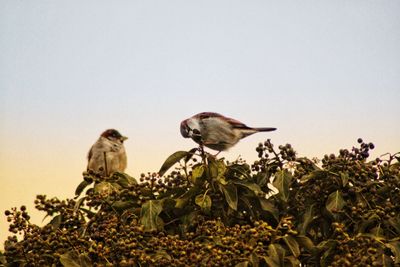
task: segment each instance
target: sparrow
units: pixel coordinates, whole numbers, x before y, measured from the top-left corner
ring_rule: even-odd
[[[269,127],[257,128],[250,127],[239,121],[231,118],[226,117],[220,114],[212,112],[204,112],[195,115],[181,122],[180,127],[180,132],[184,138],[192,138],[197,143],[205,146],[211,149],[219,151],[224,151],[235,145],[241,139],[258,132],[274,131],[276,128]]]
[[[88,160],[87,171],[91,170],[104,176],[109,176],[115,172],[124,172],[127,166],[127,158],[123,142],[128,138],[121,135],[117,130],[113,129],[108,129],[102,133],[97,141],[93,145],[89,151],[88,156]]]

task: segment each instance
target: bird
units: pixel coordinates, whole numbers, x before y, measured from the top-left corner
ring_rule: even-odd
[[[124,172],[127,166],[127,159],[126,152],[124,147],[123,142],[129,138],[121,135],[117,130],[113,129],[108,129],[103,132],[98,139],[93,145],[89,151],[87,156],[88,160],[87,171],[92,171],[99,174],[103,176],[109,176],[116,172]]]
[[[263,132],[274,131],[278,128],[270,127],[250,127],[239,121],[214,112],[202,112],[182,121],[180,125],[180,129],[181,135],[185,138],[190,138],[192,139],[201,146],[205,146],[209,148],[220,152],[227,150],[237,144],[241,139],[258,132]]]

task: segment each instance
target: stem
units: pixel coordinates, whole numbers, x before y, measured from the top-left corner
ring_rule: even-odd
[[[105,172],[106,176],[108,176],[108,169],[107,162],[106,153],[108,152],[103,152],[104,158]]]

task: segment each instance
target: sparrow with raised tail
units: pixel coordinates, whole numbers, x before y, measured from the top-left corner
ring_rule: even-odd
[[[108,129],[101,134],[99,138],[94,144],[91,148],[88,154],[88,160],[87,171],[91,170],[104,176],[108,176],[115,172],[124,172],[127,166],[127,158],[123,142],[128,138],[121,135],[117,130],[113,129]]]
[[[220,114],[212,112],[204,112],[195,115],[181,122],[180,129],[181,133],[184,138],[192,138],[197,143],[205,146],[213,150],[222,151],[229,149],[237,143],[243,138],[258,132],[274,131],[276,128],[269,127],[255,128],[247,126],[241,122],[231,118],[226,117]]]

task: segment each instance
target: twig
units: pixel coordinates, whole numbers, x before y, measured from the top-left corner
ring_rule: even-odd
[[[104,151],[103,153],[104,157],[105,172],[106,176],[108,176],[108,171],[107,160],[106,156],[107,152]]]

